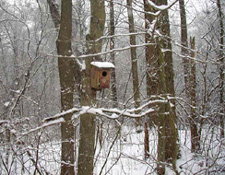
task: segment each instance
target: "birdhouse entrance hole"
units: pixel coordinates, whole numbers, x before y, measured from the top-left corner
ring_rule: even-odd
[[[102,74],[103,77],[107,76],[107,72],[105,71],[103,71]]]

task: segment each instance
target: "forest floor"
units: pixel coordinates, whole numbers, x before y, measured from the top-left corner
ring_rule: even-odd
[[[96,157],[94,173],[96,175],[156,175],[157,147],[157,133],[155,129],[149,130],[149,144],[150,142],[149,158],[145,160],[144,157],[144,132],[137,133],[136,130],[129,127],[124,127],[120,133],[117,133],[116,129],[112,130],[112,132],[108,132],[109,130],[103,134],[102,143],[98,143],[96,151]],[[34,174],[40,171],[43,175],[47,174],[55,175],[60,174],[60,142],[56,141],[46,142],[36,147],[14,147],[10,149],[11,154],[6,154],[6,149],[0,146],[0,175],[10,174],[15,175],[27,175]],[[191,145],[190,140],[190,132],[187,130],[179,130],[180,148],[181,157],[177,162],[177,169],[180,175],[192,175],[196,174],[198,175],[202,174],[211,175],[225,175],[225,140],[220,141],[215,130],[205,131],[202,136],[202,152],[198,154],[192,154],[190,148]],[[168,164],[166,168],[166,175],[173,175],[175,174]]]

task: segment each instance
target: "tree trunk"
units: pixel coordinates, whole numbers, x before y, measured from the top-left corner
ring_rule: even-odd
[[[152,42],[156,43],[156,46],[148,46],[146,49],[146,62],[148,67],[147,84],[147,91],[148,95],[152,95],[169,94],[173,97],[175,95],[174,88],[174,82],[173,63],[172,54],[170,51],[162,52],[162,50],[171,50],[170,36],[170,31],[168,11],[164,11],[158,18],[155,28],[159,30],[162,35],[166,36],[167,39],[160,38],[153,41],[154,36],[146,36],[146,42]],[[172,163],[175,173],[176,171],[176,164],[178,149],[177,141],[178,137],[178,131],[176,127],[176,122],[175,107],[170,107],[169,104],[165,104],[160,107],[158,119],[157,123],[158,127],[158,159],[157,170],[158,174],[165,174],[165,162]],[[150,25],[153,21],[155,17],[154,17],[149,14],[145,14],[146,22],[146,30],[148,29],[148,25]],[[145,0],[144,3],[145,11],[150,12],[156,12],[156,9],[153,9]],[[166,5],[168,1],[164,0],[158,1],[152,1],[158,5]]]
[[[74,64],[75,62],[73,58],[68,58],[62,57],[65,56],[71,56],[72,52],[71,51],[71,45],[72,23],[72,0],[63,0],[61,6],[61,17],[59,33],[57,41],[57,47],[58,55],[62,56],[58,58],[58,65],[60,82],[61,92],[61,111],[65,111],[73,108],[73,100],[75,80],[74,77]],[[75,174],[74,169],[74,127],[71,120],[72,114],[68,114],[64,116],[65,122],[61,124],[61,175],[70,175]]]
[[[166,50],[170,50],[163,53],[165,63],[160,65],[165,65],[165,73],[164,71],[165,77],[166,89],[166,93],[173,97],[175,96],[174,81],[173,59],[172,54],[172,47],[170,37],[170,32],[169,17],[168,12],[167,10],[162,13],[161,19],[159,23],[161,24],[161,34],[163,34],[168,39],[164,39],[161,41],[162,43],[160,47]],[[175,108],[175,102],[169,101],[173,104],[172,108],[168,103],[166,106],[166,111],[170,112],[168,117],[167,115],[166,122],[166,143],[165,147],[166,151],[166,161],[170,163],[172,163],[174,171],[176,172],[176,163],[178,152],[178,143],[177,145],[178,137],[178,132],[176,124],[177,124],[176,120],[177,120]],[[163,5],[167,4],[167,0],[163,0],[165,1],[161,4]]]
[[[225,68],[224,63],[224,55],[225,57],[224,50],[224,29],[223,16],[221,6],[221,1],[219,0],[217,0],[217,5],[219,18],[220,26],[220,40],[219,42],[220,46],[219,59],[220,65],[219,70],[220,78],[219,82],[220,80],[220,106],[221,110],[220,123],[220,128],[221,126],[220,132],[221,138],[224,138],[224,118],[225,110],[224,93],[224,72]]]
[[[181,45],[182,45],[181,49],[181,53],[183,57],[184,75],[184,84],[185,82],[184,88],[185,94],[188,101],[189,103],[189,81],[190,65],[188,57],[187,59],[188,53],[188,39],[187,28],[186,17],[186,13],[185,9],[184,0],[179,0],[180,13],[181,25]]]
[[[145,52],[147,69],[147,74],[146,78],[147,84],[147,95],[149,99],[152,95],[154,95],[158,94],[158,78],[157,73],[158,75],[157,64],[157,58],[155,53],[156,47],[155,45],[148,45],[150,46],[146,46]],[[148,31],[149,29],[150,24],[152,23],[155,18],[155,17],[147,13],[145,13],[145,30]],[[148,0],[144,0],[144,8],[145,12],[155,12],[155,8],[154,10],[148,3]],[[145,37],[145,42],[148,43],[154,43],[153,37],[149,34],[146,34]]]
[[[51,16],[56,29],[58,32],[60,25],[60,17],[58,4],[54,1],[56,0],[47,0],[47,2],[49,6]]]
[[[140,97],[139,86],[138,69],[137,57],[136,52],[136,48],[132,47],[131,50],[131,58],[132,66],[133,84],[134,102],[135,108],[138,108],[140,105]],[[134,25],[134,20],[132,6],[132,0],[127,0],[127,9],[128,15],[129,29],[129,33],[133,33],[135,32]],[[136,45],[136,39],[135,35],[130,35],[130,45]],[[140,119],[137,119],[136,121],[137,126],[140,126]],[[137,132],[138,132],[142,131],[140,130],[137,128],[138,129]]]
[[[78,175],[92,175],[94,167],[93,161],[94,163],[95,145],[95,116],[92,114],[82,114],[80,120],[80,140],[78,160]],[[105,20],[105,10],[104,1],[100,0],[90,0],[91,10],[90,34],[87,36],[88,54],[97,53],[101,51],[102,44],[101,41],[94,41],[99,38],[103,35]],[[96,57],[85,58],[86,69],[83,73],[82,83],[81,102],[81,106],[92,106],[96,104],[96,91],[91,88],[90,80],[91,70],[91,65],[90,63],[94,60],[100,60],[100,58]]]
[[[147,122],[145,122],[144,131],[145,131],[144,134],[144,156],[146,161],[149,156],[150,147],[149,146],[149,133],[148,129],[149,127]]]
[[[195,103],[195,98],[196,80],[192,78],[195,78],[195,66],[192,60],[192,64],[190,63],[191,61],[187,58],[188,54],[188,49],[187,51],[188,44],[187,27],[186,18],[186,14],[185,9],[184,0],[179,0],[180,11],[181,25],[181,43],[182,47],[181,48],[181,52],[182,56],[184,56],[183,60],[184,72],[184,80],[185,86],[184,84],[186,99],[189,104]],[[193,108],[186,107],[188,108],[188,113],[190,113],[189,124],[190,124],[191,132],[191,148],[192,152],[197,152],[199,149],[200,148],[199,141],[198,141],[200,138],[198,133],[198,129],[196,121],[196,116]],[[194,47],[193,43],[192,41],[192,47]],[[194,56],[194,54],[192,51],[192,56]]]
[[[114,68],[112,71],[111,69],[111,74],[112,84],[111,89],[112,87],[112,95],[113,107],[115,107],[115,109],[118,105],[117,100],[117,96],[116,79],[116,73]],[[110,36],[114,36],[115,34],[115,27],[114,10],[114,5],[113,0],[110,0],[110,21],[109,34]],[[110,50],[113,50],[115,46],[114,37],[111,37],[110,40]],[[110,55],[111,60],[114,65],[115,65],[115,54],[113,51]]]
[[[157,152],[158,154],[158,158],[157,171],[158,175],[164,175],[165,173],[165,165],[167,153],[173,151],[171,150],[167,150],[166,147],[166,125],[166,120],[169,120],[170,115],[166,115],[167,105],[168,104],[162,104],[159,110],[158,123],[157,121],[158,131],[158,148]],[[158,70],[159,86],[160,94],[166,94],[167,92],[165,72],[165,66],[164,68],[165,63],[164,56],[161,50],[162,45],[161,45],[163,41],[161,39],[161,43],[158,39],[157,44],[156,51],[156,55],[158,58]],[[167,145],[169,143],[168,141]]]
[[[155,46],[151,45],[147,46],[146,46],[145,50],[146,64],[147,69],[146,74],[146,85],[147,97],[149,98],[153,95],[154,95],[158,94],[157,89],[158,89],[158,85],[157,68],[156,70],[157,64],[157,59],[155,55]],[[149,157],[148,156],[149,149],[148,132],[148,128],[146,127],[152,127],[153,124],[156,123],[156,116],[157,115],[153,114],[155,116],[148,116],[152,119],[149,119],[149,126],[146,122],[145,125],[145,158]],[[148,31],[149,29],[150,24],[151,24],[155,17],[147,13],[145,13],[145,30]],[[149,0],[144,0],[144,11],[147,12],[152,12],[155,10],[146,2]],[[150,34],[146,34],[145,37],[145,43],[154,43],[154,41],[151,36]]]
[[[198,152],[200,149],[200,134],[202,134],[198,132],[197,122],[196,120],[197,118],[195,110],[196,104],[196,64],[194,60],[195,56],[195,51],[194,53],[195,47],[195,38],[190,38],[190,43],[192,51],[191,52],[191,56],[193,59],[189,62],[191,63],[190,78],[190,103],[192,107],[191,106],[190,114],[190,118],[191,136],[191,148],[192,152]]]

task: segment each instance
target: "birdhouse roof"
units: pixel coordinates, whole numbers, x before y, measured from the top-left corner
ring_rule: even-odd
[[[114,64],[113,64],[109,62],[91,62],[91,66],[92,65],[98,68],[105,68],[110,69],[115,68]]]

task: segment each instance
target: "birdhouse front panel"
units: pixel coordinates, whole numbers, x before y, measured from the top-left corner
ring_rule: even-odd
[[[91,69],[91,86],[93,89],[100,90],[101,89],[100,84],[99,78],[100,74],[99,70],[97,69],[99,68],[93,67]]]
[[[100,87],[103,88],[109,88],[110,86],[110,71],[108,70],[102,70],[100,76]]]
[[[114,65],[112,63],[104,62],[92,62],[91,65],[92,65],[91,70],[91,86],[93,89],[100,90],[104,88],[109,88],[110,86],[110,69],[114,68]]]

